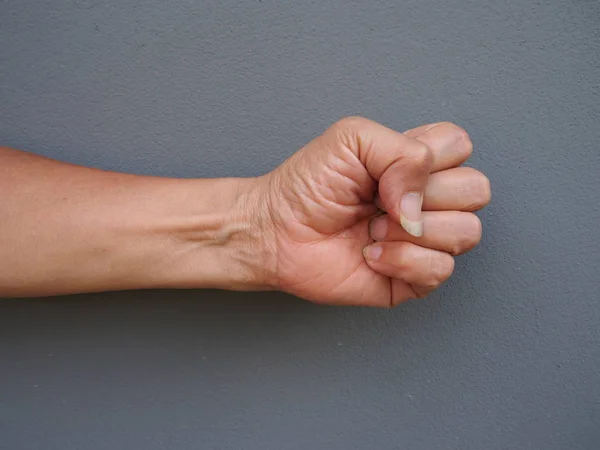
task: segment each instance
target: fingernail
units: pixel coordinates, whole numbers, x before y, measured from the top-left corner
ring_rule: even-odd
[[[376,260],[381,256],[382,250],[381,246],[379,245],[368,245],[370,246],[366,246],[363,250],[364,257],[369,260],[375,261]]]
[[[387,216],[379,216],[371,221],[369,229],[371,237],[375,240],[383,240],[386,236],[388,227]]]
[[[409,192],[402,197],[400,204],[400,221],[403,228],[410,234],[416,237],[422,236],[423,232],[423,224],[421,216],[421,211],[423,198],[421,193],[416,192]]]

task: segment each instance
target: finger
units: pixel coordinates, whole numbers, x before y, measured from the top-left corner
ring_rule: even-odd
[[[429,178],[425,191],[423,203],[423,210],[435,211],[446,210],[475,211],[484,207],[491,201],[491,189],[489,179],[482,173],[472,168],[464,167],[459,167],[432,174]]]
[[[413,286],[400,279],[391,279],[390,282],[391,291],[390,300],[390,306],[393,307],[412,299],[421,298],[425,296],[424,290],[420,289],[418,294]]]
[[[417,238],[410,235],[392,219],[387,215],[377,217],[371,221],[369,229],[372,239],[376,241],[405,241],[414,243],[422,247],[443,251],[455,255],[464,253],[474,248],[481,241],[482,229],[480,220],[472,213],[456,211],[423,211],[424,231],[422,236]]]
[[[417,138],[424,132],[432,128],[447,122],[438,122],[436,123],[425,124],[408,130],[406,130],[403,134],[405,135],[413,138]]]
[[[346,148],[353,152],[374,179],[379,181],[379,192],[383,205],[389,213],[395,216],[407,232],[414,236],[420,236],[423,231],[421,216],[421,210],[425,185],[433,164],[433,156],[428,146],[415,139],[363,118],[347,118],[337,123],[332,129],[336,138]]]
[[[381,242],[366,246],[363,252],[366,262],[372,270],[394,279],[399,279],[413,286],[415,290],[430,290],[435,289],[451,276],[454,268],[454,258],[446,252],[425,248],[409,242]]]
[[[472,168],[462,167],[447,170],[430,175],[425,190],[422,209],[432,211],[452,210],[465,211],[476,211],[486,206],[491,201],[491,189],[489,179],[480,172]],[[387,210],[378,192],[374,199],[375,205],[383,211]]]
[[[470,137],[465,130],[453,123],[444,122],[417,128],[404,134],[413,137],[426,144],[431,150],[434,156],[434,163],[432,169],[432,173],[459,166],[468,160],[472,153],[473,147]]]
[[[429,288],[421,286],[409,284],[402,280],[398,279],[391,279],[391,307],[396,306],[409,300],[419,298],[424,298],[437,288]]]

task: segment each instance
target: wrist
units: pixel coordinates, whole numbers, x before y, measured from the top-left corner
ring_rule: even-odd
[[[161,264],[161,286],[154,287],[185,288],[212,288],[234,290],[268,290],[276,288],[274,239],[266,204],[263,178],[223,178],[206,180],[181,180],[179,196],[183,199],[181,212],[165,217],[158,229],[168,237],[169,245],[168,254]]]

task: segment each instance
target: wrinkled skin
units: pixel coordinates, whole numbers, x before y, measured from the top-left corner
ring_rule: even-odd
[[[490,183],[483,174],[473,169],[460,167],[471,155],[472,145],[467,133],[459,127],[448,123],[431,124],[401,133],[362,118],[347,118],[337,123],[264,178],[263,191],[268,218],[265,232],[272,237],[273,277],[277,288],[315,302],[340,305],[393,306],[412,298],[423,297],[441,285],[454,270],[454,256],[472,249],[481,239],[481,223],[472,212],[484,207],[490,200]],[[422,214],[423,234],[418,237],[409,234],[400,224],[402,197],[409,192],[420,192],[423,196]],[[375,242],[376,250],[364,248]]]

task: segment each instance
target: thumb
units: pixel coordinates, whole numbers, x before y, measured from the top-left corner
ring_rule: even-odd
[[[379,124],[363,118],[352,117],[343,119],[334,126],[337,130],[337,136],[345,147],[354,153],[373,179],[379,182],[378,191],[382,204],[390,216],[399,222],[408,233],[417,237],[423,235],[423,223],[421,215],[423,196],[428,177],[433,165],[433,155],[430,149],[422,142]]]

